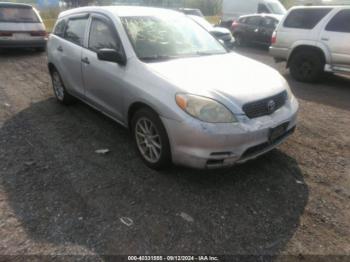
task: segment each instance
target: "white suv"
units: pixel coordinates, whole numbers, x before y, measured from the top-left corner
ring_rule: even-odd
[[[338,73],[350,73],[350,6],[324,6],[320,7],[298,7],[292,8],[281,22],[274,33],[272,39],[272,45],[269,51],[276,61],[287,61],[287,67],[289,67],[291,75],[298,81],[311,82],[318,80],[324,71]]]

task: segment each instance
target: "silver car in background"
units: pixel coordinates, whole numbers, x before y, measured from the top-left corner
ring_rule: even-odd
[[[309,6],[305,7],[301,6],[291,8],[288,12],[275,31],[272,38],[272,45],[270,48],[270,54],[274,57],[277,62],[286,61],[292,77],[301,82],[315,82],[321,79],[324,72],[350,74],[350,5],[345,6]]]
[[[46,29],[38,12],[31,6],[26,4],[4,3],[0,3],[0,48],[19,48],[26,47],[35,48],[39,51],[45,51],[46,47],[47,37]]]
[[[229,166],[252,159],[274,148],[288,137],[295,130],[298,107],[298,102],[291,92],[285,79],[274,69],[250,59],[228,51],[211,35],[203,28],[184,15],[170,10],[140,7],[89,7],[74,9],[61,13],[48,43],[48,64],[56,97],[61,102],[67,104],[72,103],[77,97],[131,130],[137,151],[145,163],[150,167],[156,169],[164,168],[171,163],[197,168],[213,168]]]

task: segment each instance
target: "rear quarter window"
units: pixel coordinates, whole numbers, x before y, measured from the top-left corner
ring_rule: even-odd
[[[60,37],[64,37],[64,35],[66,24],[66,20],[62,20],[58,21],[54,29],[54,30],[53,34]]]
[[[327,32],[328,31],[339,32],[350,33],[350,9],[346,9],[348,10],[343,10],[337,13],[331,20],[326,27]]]
[[[85,30],[87,25],[88,18],[72,18],[74,19],[69,19],[65,28],[64,38],[69,41],[78,45],[82,46],[84,41]]]
[[[283,25],[288,28],[309,29],[313,29],[329,12],[333,9],[329,8],[320,8],[316,9],[297,9],[290,12]]]
[[[40,21],[37,15],[31,7],[25,7],[27,6],[21,7],[0,6],[0,22],[24,23],[39,23]]]

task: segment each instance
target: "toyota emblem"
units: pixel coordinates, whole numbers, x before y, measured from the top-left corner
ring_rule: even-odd
[[[267,108],[269,113],[273,113],[275,111],[275,107],[276,105],[274,101],[272,100],[270,100],[267,104]]]

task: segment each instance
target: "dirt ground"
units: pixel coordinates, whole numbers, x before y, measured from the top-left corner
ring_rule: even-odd
[[[287,78],[300,103],[299,123],[296,133],[285,143],[268,154],[250,162],[228,169],[203,172],[179,167],[174,167],[166,171],[156,172],[145,167],[134,152],[128,132],[120,126],[82,103],[67,107],[60,105],[54,100],[46,65],[46,55],[25,51],[5,51],[0,54],[0,255],[46,254],[104,255],[123,254],[215,254],[284,255],[347,255],[350,259],[350,79],[338,76],[327,76],[321,83],[312,85],[297,83],[291,79],[283,64],[276,65],[263,49],[245,48],[237,51],[275,67]],[[108,148],[111,152],[106,155],[97,155],[94,150]]]

